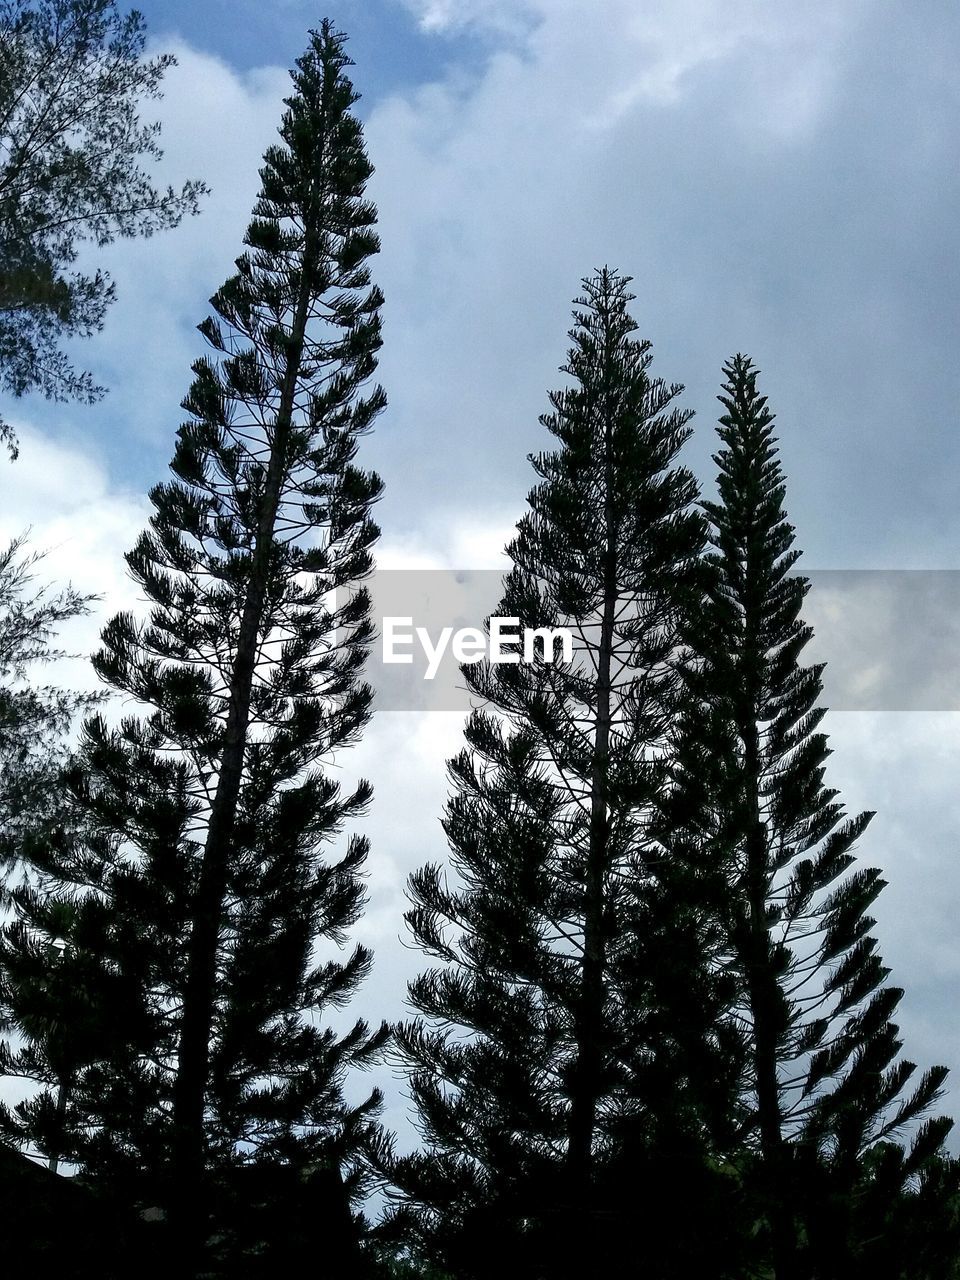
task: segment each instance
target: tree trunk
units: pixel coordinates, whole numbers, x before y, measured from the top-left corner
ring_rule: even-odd
[[[582,1256],[574,1249],[571,1256],[572,1274],[582,1275],[589,1260],[590,1223],[593,1219],[592,1189],[592,1154],[603,1067],[606,950],[604,914],[609,866],[609,759],[612,713],[612,661],[618,598],[617,563],[617,535],[613,495],[613,469],[610,419],[607,411],[604,424],[604,500],[605,532],[603,596],[597,661],[595,735],[590,778],[591,807],[584,891],[584,924],[580,998],[575,1020],[576,1053],[569,1123],[567,1170],[574,1212],[582,1230],[577,1234]]]
[[[316,254],[316,233],[308,233],[297,303],[275,425],[259,523],[229,689],[229,701],[218,785],[211,806],[189,941],[176,1080],[174,1089],[173,1204],[174,1226],[185,1275],[194,1275],[205,1240],[206,1200],[204,1189],[205,1143],[204,1120],[210,1044],[216,1000],[218,947],[224,899],[227,889],[231,841],[242,780],[252,692],[263,615],[271,549],[284,478],[288,467],[287,448],[306,332]]]
[[[769,856],[766,827],[762,819],[759,797],[762,784],[759,735],[755,705],[742,719],[738,729],[744,746],[746,785],[744,797],[748,827],[746,849],[749,950],[747,965],[749,998],[753,1028],[753,1066],[761,1154],[770,1192],[772,1249],[775,1280],[799,1280],[793,1215],[791,1211],[786,1147],[783,1138],[778,1067],[777,1014],[781,994],[771,970],[770,940],[766,917],[769,893]]]

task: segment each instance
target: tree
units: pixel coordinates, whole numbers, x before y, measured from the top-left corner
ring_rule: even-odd
[[[104,270],[88,274],[69,272],[84,241],[102,248],[118,237],[146,236],[179,223],[184,213],[196,213],[205,184],[190,180],[178,191],[156,189],[141,166],[144,161],[159,159],[159,125],[142,125],[137,112],[142,99],[159,98],[161,77],[176,61],[170,54],[144,62],[145,23],[140,13],[120,14],[115,0],[0,0],[0,386],[17,397],[36,387],[49,399],[94,401],[104,392],[87,372],[76,372],[59,343],[66,338],[89,336],[101,328],[115,289]],[[15,456],[16,444],[9,427],[0,420],[0,435]]]
[[[57,786],[58,771],[66,753],[65,736],[73,720],[102,699],[100,694],[78,694],[40,681],[37,670],[67,655],[52,646],[59,626],[87,612],[94,597],[82,595],[70,587],[54,592],[49,587],[33,588],[34,571],[43,554],[25,552],[25,536],[12,540],[0,555],[0,870],[7,870],[14,864],[28,835],[59,820],[63,814],[62,795]]]
[[[141,1201],[171,1214],[181,1275],[206,1267],[272,1264],[253,1242],[254,1259],[204,1257],[214,1202],[231,1197],[253,1187],[256,1179],[234,1177],[234,1166],[277,1168],[277,1200],[285,1198],[282,1170],[315,1183],[319,1166],[346,1170],[379,1096],[348,1108],[341,1087],[348,1067],[370,1063],[385,1043],[386,1027],[371,1032],[362,1020],[339,1036],[317,1022],[325,1010],[344,1005],[372,963],[362,946],[340,961],[335,951],[362,908],[365,840],[353,834],[339,860],[328,861],[325,847],[370,801],[367,782],[344,794],[322,765],[359,735],[370,714],[371,691],[359,678],[372,633],[367,593],[349,588],[368,572],[377,529],[370,515],[382,482],[354,464],[358,443],[386,402],[381,388],[360,394],[376,367],[382,298],[365,262],[378,248],[375,208],[362,197],[370,174],[341,35],[325,20],[297,65],[278,144],[265,154],[261,192],[236,271],[211,300],[215,314],[200,326],[217,357],[197,361],[172,464],[175,478],[153,489],[151,525],[126,559],[153,608],[146,624],[122,613],[107,625],[95,664],[103,679],[146,709],[111,728],[100,716],[90,719],[69,785],[93,832],[34,851],[34,865],[53,888],[46,898],[20,898],[20,922],[35,939],[51,935],[50,908],[66,902],[77,921],[71,955],[91,954],[118,983],[127,1008],[103,1056],[76,1072],[69,1109],[67,1157],[106,1183],[131,1186]],[[31,1137],[30,1112],[20,1110],[21,1139]]]
[[[674,461],[688,434],[688,413],[673,406],[680,389],[650,375],[650,343],[634,339],[627,279],[605,268],[583,282],[566,366],[572,385],[550,396],[553,412],[541,418],[559,448],[531,458],[539,480],[508,553],[513,562],[498,613],[530,628],[571,627],[577,640],[572,661],[464,666],[464,678],[484,704],[468,718],[465,750],[449,764],[454,792],[444,822],[456,881],[434,864],[412,876],[409,922],[417,944],[439,963],[410,985],[410,1002],[421,1016],[397,1031],[427,1150],[401,1158],[385,1143],[372,1157],[399,1201],[393,1224],[442,1269],[460,1277],[499,1276],[505,1269],[542,1277],[614,1274],[629,1264],[654,1277],[668,1256],[694,1264],[715,1256],[716,1236],[699,1258],[663,1227],[661,1195],[695,1185],[721,1205],[723,1177],[712,1177],[701,1117],[684,1115],[674,1042],[696,1032],[706,1061],[722,1063],[709,1044],[709,1014],[717,998],[688,938],[688,924],[649,893],[650,825],[666,778],[663,750],[677,692],[676,655],[680,614],[693,600],[703,536],[695,479]],[[666,938],[692,962],[680,981],[686,1007],[670,1026],[655,995],[667,973],[656,957]]]
[[[947,1070],[933,1067],[910,1089],[915,1066],[899,1057],[901,1042],[892,1019],[903,992],[887,985],[868,910],[884,884],[877,869],[855,869],[853,849],[873,814],[846,818],[836,792],[824,786],[827,737],[820,729],[821,665],[802,666],[801,655],[813,632],[800,617],[809,582],[791,571],[799,555],[783,508],[785,485],[767,402],[757,389],[757,369],[740,354],[724,367],[717,501],[703,504],[711,525],[707,588],[702,610],[685,635],[693,656],[686,673],[692,701],[673,748],[675,784],[664,808],[664,866],[685,868],[700,911],[709,919],[713,964],[735,979],[736,998],[724,1018],[740,1042],[742,1085],[735,1142],[752,1156],[752,1181],[775,1280],[836,1276],[932,1277],[951,1274],[957,1250],[956,1169],[941,1151],[950,1120],[924,1118],[940,1092]],[[922,1121],[907,1149],[894,1139],[916,1121]]]
[[[76,718],[103,700],[102,693],[76,693],[40,682],[37,670],[67,656],[52,645],[59,626],[88,612],[94,597],[82,595],[70,587],[54,592],[48,587],[34,588],[34,571],[44,554],[24,551],[25,535],[12,540],[0,557],[0,867],[9,875],[1,893],[6,906],[11,893],[35,892],[22,877],[32,843],[46,838],[68,820],[68,802],[59,777],[68,755],[67,734]],[[50,1152],[57,1151],[55,1130],[66,1099],[65,1071],[60,1070],[53,1081],[60,1093],[52,1115],[41,1120],[51,1132]],[[59,948],[42,951],[41,966],[45,978],[66,978],[66,971],[59,967]],[[55,1016],[49,1023],[35,1028],[36,1038],[52,1045],[58,1020]],[[5,977],[0,972],[0,1026],[4,1026],[9,1005]],[[0,1072],[6,1073],[13,1060],[6,1046],[0,1046]],[[68,987],[57,994],[61,1005],[76,997]],[[57,1154],[49,1155],[50,1168],[56,1170]]]

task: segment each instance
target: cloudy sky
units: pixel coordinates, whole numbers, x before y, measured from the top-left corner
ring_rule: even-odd
[[[807,0],[805,4],[734,0],[344,0],[328,15],[350,34],[384,248],[373,269],[387,299],[380,375],[391,401],[362,457],[384,475],[382,565],[494,569],[532,480],[526,456],[545,442],[538,420],[564,357],[571,301],[583,276],[605,262],[633,276],[634,316],[654,343],[656,372],[684,384],[697,429],[686,459],[710,489],[716,397],[723,360],[738,350],[754,356],[780,426],[790,512],[810,570],[960,570],[960,466],[957,255],[960,10],[888,0]],[[2,407],[21,435],[21,460],[1,474],[0,535],[32,525],[34,544],[50,548],[47,572],[104,596],[98,617],[69,637],[79,650],[93,648],[97,628],[116,607],[138,607],[121,558],[146,518],[146,489],[164,475],[209,296],[231,270],[257,188],[258,159],[276,131],[290,66],[323,13],[296,0],[139,0],[156,47],[177,53],[162,106],[165,181],[201,176],[213,190],[201,216],[161,238],[115,245],[104,258],[120,294],[102,335],[76,353],[112,391],[92,409],[26,400]],[[960,973],[960,721],[953,658],[955,578],[924,574],[924,610],[904,609],[903,575],[880,575],[877,589],[820,599],[820,657],[869,682],[879,663],[889,682],[920,681],[924,695],[828,716],[834,751],[829,778],[852,810],[878,810],[859,852],[890,881],[876,908],[882,950],[905,994],[901,1022],[910,1058],[960,1067],[960,1016],[953,1012]],[[417,957],[399,942],[405,874],[428,857],[442,857],[443,760],[460,745],[457,713],[382,712],[347,766],[373,779],[371,905],[360,932],[377,949],[378,967],[362,1001],[372,1016],[396,1016]],[[402,1088],[388,1080],[390,1123],[403,1128]],[[879,600],[894,577],[900,586],[894,626]],[[871,627],[871,653],[860,653],[861,620]],[[70,678],[89,683],[86,666],[75,663]],[[947,1104],[960,1117],[960,1082]],[[931,666],[928,629],[938,637]]]

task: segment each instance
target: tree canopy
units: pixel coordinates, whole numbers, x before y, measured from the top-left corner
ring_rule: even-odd
[[[23,840],[62,818],[65,799],[58,775],[67,751],[66,734],[74,720],[102,698],[100,694],[78,694],[46,682],[40,672],[66,655],[56,645],[57,632],[64,623],[87,612],[94,600],[69,587],[59,589],[35,585],[37,568],[43,561],[43,552],[27,551],[25,535],[15,539],[0,553],[0,870],[10,869],[23,851]]]
[[[144,101],[159,98],[162,78],[175,61],[170,53],[144,60],[145,22],[137,10],[123,15],[115,0],[0,0],[0,387],[17,397],[34,388],[50,399],[92,401],[104,393],[89,373],[75,369],[62,343],[100,330],[115,290],[105,270],[71,271],[85,241],[102,248],[118,237],[149,236],[196,212],[205,184],[195,180],[158,190],[143,166],[160,158],[159,124],[142,124],[139,114]],[[15,454],[16,444],[8,424],[0,423],[0,436]]]

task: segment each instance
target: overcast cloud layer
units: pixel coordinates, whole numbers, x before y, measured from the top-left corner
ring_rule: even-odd
[[[364,5],[365,41],[377,10],[396,39],[391,76],[356,70],[384,246],[374,272],[387,297],[381,375],[392,403],[363,455],[385,475],[380,563],[392,568],[495,568],[533,477],[524,457],[547,443],[537,420],[564,359],[571,301],[581,277],[606,262],[632,275],[640,331],[654,340],[656,372],[688,386],[683,401],[698,414],[688,461],[711,488],[715,400],[723,361],[738,350],[754,356],[781,430],[790,511],[809,569],[960,568],[958,373],[958,175],[960,10],[865,0],[821,0],[779,7],[749,0],[597,0],[378,0]],[[237,253],[256,189],[259,156],[274,135],[288,81],[283,67],[258,65],[258,47],[231,30],[216,58],[216,3],[193,6],[142,4],[158,47],[177,51],[162,111],[169,180],[200,175],[214,188],[202,217],[153,241],[115,246],[108,259],[121,296],[100,339],[77,352],[112,393],[95,409],[11,405],[22,435],[22,460],[1,474],[0,535],[33,523],[35,544],[52,547],[48,569],[106,597],[100,617],[75,629],[70,642],[89,650],[108,611],[137,603],[121,559],[146,516],[145,490],[163,475],[200,338],[194,328]],[[828,777],[851,809],[878,809],[859,851],[889,879],[876,911],[883,954],[906,991],[902,1022],[908,1053],[923,1066],[943,1060],[960,1072],[960,1031],[952,1009],[960,965],[960,821],[955,781],[960,763],[960,720],[955,713],[845,713],[827,717],[835,752]],[[403,880],[423,860],[442,857],[443,760],[460,745],[457,715],[382,713],[346,766],[373,779],[371,905],[360,932],[377,949],[377,968],[362,1002],[373,1017],[395,1016],[418,956],[400,945]],[[882,662],[923,667],[923,639],[891,633]],[[285,0],[281,30],[303,27],[287,63],[301,52],[315,7]],[[857,629],[838,620],[844,650],[816,656],[849,667]],[[346,0],[334,17],[348,30],[362,0]],[[390,1121],[402,1123],[400,1086],[391,1090]]]

